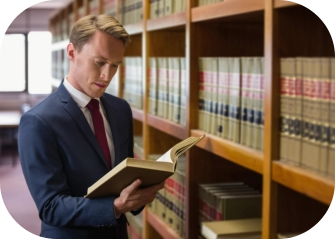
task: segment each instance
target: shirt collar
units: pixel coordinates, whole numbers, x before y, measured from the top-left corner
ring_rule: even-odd
[[[88,103],[90,102],[91,98],[71,85],[71,83],[67,80],[68,76],[66,76],[64,80],[64,86],[73,99],[81,108],[85,108]],[[100,104],[100,98],[96,98],[99,102]]]

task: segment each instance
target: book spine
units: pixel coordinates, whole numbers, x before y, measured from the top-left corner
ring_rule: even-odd
[[[302,97],[303,85],[303,62],[302,58],[296,58],[295,69],[296,70],[295,75],[296,75],[295,80],[295,90],[296,88],[295,95],[296,95],[294,105],[295,105],[294,112],[295,119],[294,124],[295,124],[294,129],[295,129],[294,134],[294,139],[293,146],[294,150],[293,161],[296,165],[300,166],[301,164],[301,156],[302,134],[302,127],[303,123],[302,112],[302,103],[303,95]]]
[[[252,134],[253,138],[252,138],[250,146],[255,149],[261,151],[262,149],[261,144],[262,146],[262,136],[263,132],[262,127],[262,122],[263,100],[263,70],[262,72],[263,66],[263,58],[259,57],[255,58],[254,59],[254,71],[252,83],[253,95],[253,111],[254,115],[253,120],[253,132]]]
[[[240,126],[241,116],[240,93],[241,89],[240,86],[241,82],[240,65],[240,58],[230,58],[229,61],[229,135],[228,139],[234,142],[239,143],[240,143]]]
[[[168,59],[168,111],[167,118],[169,121],[173,121],[173,117],[174,101],[174,88],[175,82],[174,73],[173,58],[171,57],[169,58]]]
[[[149,95],[148,108],[149,114],[156,115],[157,113],[157,67],[156,58],[152,58],[154,57],[150,58],[149,59],[149,67],[148,71],[149,79]]]
[[[335,58],[331,58],[330,61],[330,90],[330,114],[329,116],[330,120],[329,125],[330,123],[329,136],[328,157],[328,161],[327,174],[332,177],[335,177]]]
[[[98,13],[98,0],[91,0],[89,6],[90,4],[90,14],[95,15],[99,14]]]
[[[241,77],[241,118],[240,131],[241,129],[240,136],[240,142],[242,145],[249,146],[251,145],[252,135],[253,110],[253,102],[252,81],[253,79],[252,72],[254,65],[254,58],[242,58],[241,63],[242,74]]]
[[[205,74],[204,70],[205,58],[199,58],[199,73],[198,77],[199,83],[199,87],[198,106],[198,128],[201,130],[205,130],[204,124],[205,116]]]
[[[180,58],[180,67],[181,71],[180,78],[180,100],[180,123],[182,126],[186,126],[186,101],[187,101],[186,97],[187,93],[186,84],[186,59],[184,58]]]
[[[164,0],[165,2],[164,16],[171,15],[172,13],[172,0]]]
[[[205,112],[204,119],[204,131],[208,133],[210,133],[211,129],[211,121],[212,113],[211,115],[212,99],[212,75],[213,77],[212,70],[212,58],[204,58],[204,114]]]
[[[174,70],[172,72],[174,81],[173,90],[173,111],[172,109],[173,114],[172,121],[176,123],[180,123],[180,97],[181,85],[181,81],[180,58],[173,58],[173,66]]]
[[[103,4],[104,4],[104,13],[114,17],[116,16],[116,1],[114,0],[110,1],[112,0],[105,0]]]
[[[227,139],[228,137],[229,119],[228,115],[229,109],[229,97],[228,99],[229,93],[229,75],[228,62],[228,58],[219,58],[218,63],[218,67],[219,71],[218,76],[218,107],[217,128],[217,135],[220,137]]]
[[[215,135],[217,135],[217,127],[218,107],[218,59],[216,58],[212,58],[211,61],[211,81],[209,85],[211,94],[210,93],[211,100],[210,115],[210,120],[211,120],[209,133]]]
[[[290,78],[294,72],[294,58],[282,58],[281,61],[281,88],[280,90],[281,94],[280,103],[281,101],[280,111],[281,121],[280,144],[280,161],[289,161],[288,157],[289,149],[289,128],[290,114],[289,110],[290,104],[290,95],[289,97],[290,89]]]
[[[320,131],[319,142],[320,140],[319,147],[319,166],[318,171],[322,173],[322,174],[326,174],[327,172],[328,149],[329,145],[329,137],[330,103],[330,79],[329,81],[330,73],[330,58],[321,58],[321,75],[319,83],[320,90],[319,97],[319,114],[320,112],[319,119]]]

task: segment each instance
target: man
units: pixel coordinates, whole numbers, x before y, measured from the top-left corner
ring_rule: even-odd
[[[23,171],[27,184],[38,209],[42,223],[41,236],[49,238],[64,239],[84,239],[127,238],[125,213],[130,211],[135,215],[141,212],[143,206],[153,200],[157,191],[163,188],[164,183],[143,189],[138,188],[141,183],[140,179],[136,180],[122,191],[119,197],[110,197],[94,199],[88,199],[83,197],[87,192],[87,188],[94,183],[125,158],[133,156],[132,114],[129,105],[123,100],[104,93],[122,60],[126,44],[130,41],[129,36],[122,26],[113,18],[107,15],[87,16],[79,20],[74,26],[70,36],[70,42],[67,47],[67,52],[70,62],[70,69],[69,73],[57,90],[36,106],[22,116],[19,128],[19,152]]]

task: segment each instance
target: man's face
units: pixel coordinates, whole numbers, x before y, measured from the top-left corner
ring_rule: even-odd
[[[125,48],[123,43],[121,40],[100,31],[96,31],[89,42],[85,44],[80,52],[74,50],[74,57],[72,60],[73,74],[70,74],[68,79],[74,87],[92,98],[98,98],[102,96],[116,72],[122,60]]]

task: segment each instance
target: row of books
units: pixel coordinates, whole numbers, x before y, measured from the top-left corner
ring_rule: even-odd
[[[124,25],[135,23],[139,22],[143,20],[143,5],[142,0],[121,0],[120,5],[120,12],[119,21]]]
[[[142,239],[143,231],[143,217],[142,213],[139,214],[135,216],[129,212],[125,214],[128,222],[127,227],[128,235],[129,239]]]
[[[281,106],[280,110],[281,118],[280,151],[280,160],[335,177],[335,58],[315,58],[300,57],[296,58],[281,58]]]
[[[186,65],[185,58],[175,57],[160,57],[156,58],[152,57],[149,60],[149,101],[148,110],[149,114],[156,115],[182,125],[186,126]]]
[[[53,43],[69,39],[69,34],[74,24],[74,12],[72,11],[65,17],[60,21],[55,24],[53,34],[52,41]],[[104,14],[107,14],[116,17],[116,0],[103,0],[103,9]],[[90,0],[89,3],[89,14],[96,15],[99,13],[99,0]],[[84,5],[83,5],[78,8],[78,18],[84,17],[85,15],[85,10]]]
[[[199,0],[198,3],[199,6],[208,5],[210,4],[225,1],[223,0]]]
[[[249,186],[242,182],[229,182],[225,183],[219,183],[203,184],[199,184],[198,188],[199,196],[199,222],[208,221],[230,220],[239,219],[253,218],[257,218],[261,217],[262,201],[262,194],[258,191]]]
[[[221,57],[217,58],[209,57],[199,58],[199,109],[198,128],[206,132],[260,151],[263,150],[264,114],[264,88],[263,61],[263,57]]]
[[[164,222],[178,234],[182,237],[186,234],[184,233],[185,211],[185,195],[186,191],[185,186],[185,172],[186,168],[185,161],[185,156],[183,155],[179,157],[176,171],[172,176],[165,181],[165,187],[156,194],[156,198],[152,203],[148,205],[148,209],[155,214]],[[156,159],[160,157],[158,154]],[[152,158],[153,160],[156,158]]]
[[[52,62],[51,66],[52,68],[51,70],[52,78],[61,80],[67,75],[69,71],[70,63],[68,58],[66,49],[59,49],[61,50],[53,51],[52,52]]]
[[[169,15],[180,12],[185,11],[186,4],[186,0],[150,0],[150,18],[152,19],[161,17]]]
[[[140,57],[124,57],[123,60],[121,76],[123,84],[123,94],[122,98],[126,100],[131,106],[138,109],[142,109],[143,107],[143,92],[142,88],[143,82],[142,62],[142,58]]]

